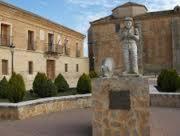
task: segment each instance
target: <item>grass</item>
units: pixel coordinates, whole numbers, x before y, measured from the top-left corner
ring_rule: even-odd
[[[56,95],[58,96],[62,96],[75,95],[77,94],[76,88],[70,88],[68,91],[64,92],[60,92]]]
[[[63,96],[76,95],[77,93],[76,88],[70,88],[70,89],[64,92],[60,92],[57,94],[57,98],[59,96]],[[39,97],[38,97],[34,94],[29,91],[27,91],[24,97],[23,101],[27,101],[39,99]],[[1,99],[0,97],[0,102],[9,102],[9,100],[7,99]]]
[[[3,102],[1,103],[5,102],[6,103],[10,101],[7,99],[1,99],[0,97],[0,102]]]

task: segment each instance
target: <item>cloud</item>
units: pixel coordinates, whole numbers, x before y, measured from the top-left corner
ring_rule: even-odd
[[[90,6],[102,6],[107,8],[112,7],[116,4],[119,3],[119,0],[93,0],[95,1],[89,0],[67,0],[67,2],[72,4],[76,4],[81,7],[84,8],[86,8]]]
[[[87,37],[87,33],[88,29],[90,26],[89,22],[93,21],[102,17],[106,16],[108,14],[105,12],[100,12],[96,13],[92,12],[83,12],[78,16],[76,17],[78,18],[76,18],[79,25],[78,24],[76,28],[75,26],[75,30],[76,30],[85,34],[86,34],[86,38],[84,42],[84,55],[87,56],[88,56],[88,47],[87,42],[88,44]]]
[[[153,1],[148,0],[143,4],[146,4],[150,12],[151,11],[166,10],[173,9],[176,5],[180,5],[180,1],[178,0],[151,0]]]
[[[49,5],[48,4],[46,1],[42,0],[39,1],[39,2],[41,6],[45,7]]]
[[[100,18],[106,16],[112,13],[110,13],[113,8],[126,2],[126,0],[93,0],[95,1],[89,0],[67,0],[65,1],[69,4],[72,4],[80,8],[78,9],[83,11],[78,14],[79,15],[75,15],[78,23],[78,25],[75,29],[83,33],[86,33],[89,26],[89,22]],[[143,0],[138,0],[137,3],[140,3],[145,5],[148,7],[149,11],[153,11],[164,10],[173,9],[176,5],[180,5],[180,0],[149,0],[141,1]]]
[[[87,34],[87,31],[89,27],[89,22],[90,22],[108,15],[111,14],[111,10],[119,5],[123,4],[124,3],[128,1],[126,0],[93,0],[95,1],[89,0],[67,0],[65,1],[69,4],[71,4],[79,8],[82,12],[81,12],[77,15],[76,16],[77,23],[77,27],[75,27],[76,30],[83,33]],[[166,10],[173,9],[176,5],[180,5],[180,0],[136,0],[134,2],[146,5],[150,11]],[[85,45],[84,52],[85,50],[85,55],[86,57],[88,53],[87,39],[85,41]]]
[[[76,19],[78,23],[77,27],[75,29],[83,33],[86,33],[88,29],[89,25],[90,26],[89,24],[90,22],[98,19],[107,15],[107,13],[102,11],[102,12],[95,13],[93,12],[84,12],[83,14],[83,12],[77,16],[76,15]]]

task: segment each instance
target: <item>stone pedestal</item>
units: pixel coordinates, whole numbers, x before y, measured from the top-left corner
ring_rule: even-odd
[[[100,78],[93,81],[93,97],[92,95],[93,103],[93,136],[150,136],[149,116],[150,112],[149,105],[150,102],[148,86],[148,81],[142,77],[138,76],[120,76],[122,77],[104,78]]]

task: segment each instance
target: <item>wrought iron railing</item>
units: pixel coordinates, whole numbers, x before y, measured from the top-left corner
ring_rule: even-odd
[[[45,53],[48,54],[63,54],[63,47],[61,45],[57,44],[49,43],[45,43]]]

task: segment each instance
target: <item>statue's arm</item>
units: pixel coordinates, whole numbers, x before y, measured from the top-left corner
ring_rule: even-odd
[[[131,34],[130,37],[137,41],[139,41],[140,38],[138,29],[136,27],[135,31],[135,34]]]

